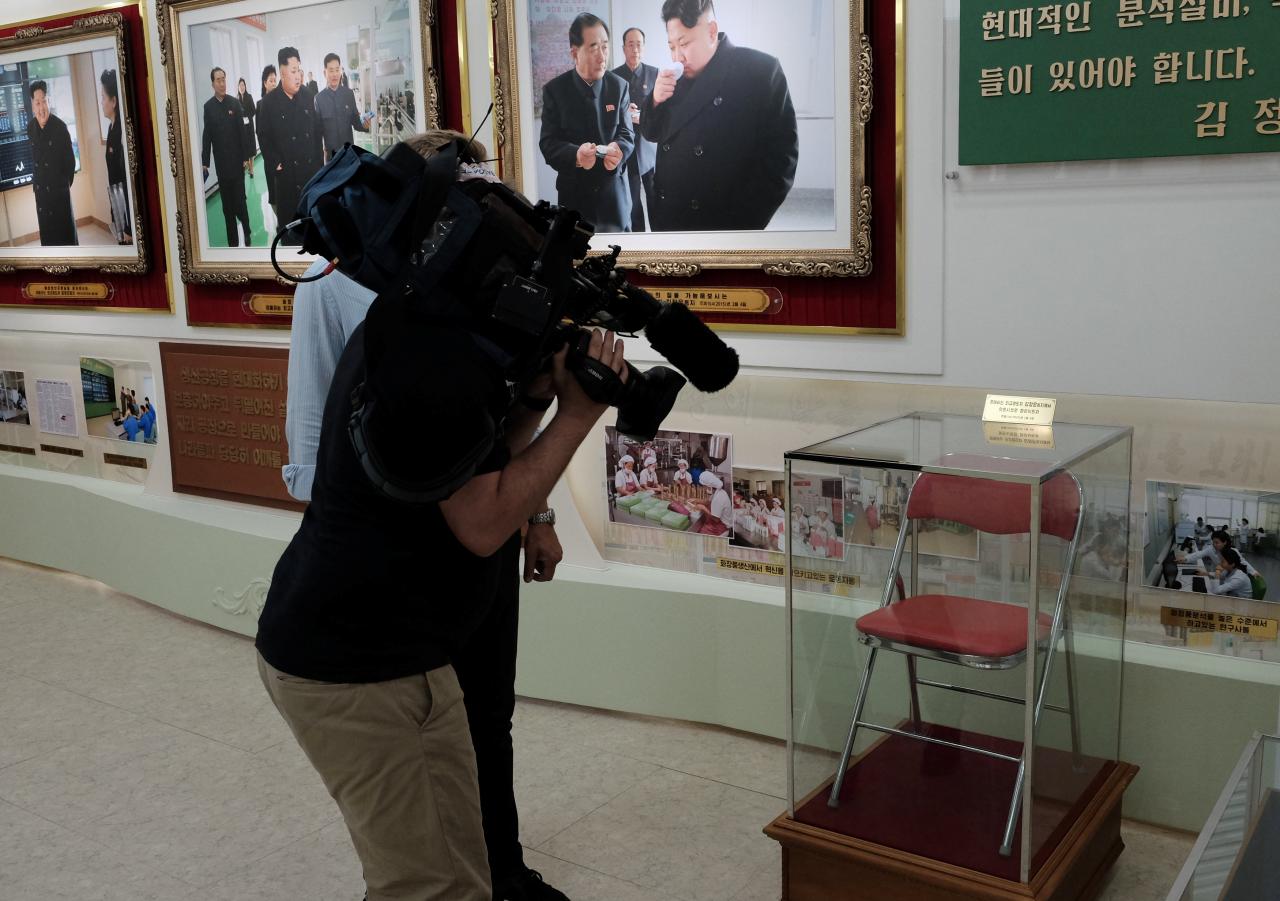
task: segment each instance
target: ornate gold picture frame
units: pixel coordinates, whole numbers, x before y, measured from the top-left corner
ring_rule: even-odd
[[[722,2],[716,7],[711,62],[693,59],[670,45],[707,38],[707,16],[690,26],[662,22],[661,5],[647,0],[495,0],[492,6],[496,152],[504,179],[531,198],[569,206],[596,204],[597,210],[579,210],[587,220],[614,224],[597,229],[593,250],[620,245],[622,264],[652,276],[691,276],[710,268],[758,268],[775,275],[862,276],[871,272],[871,191],[866,179],[867,126],[872,110],[872,46],[865,29],[864,0],[824,0],[801,8],[768,2]],[[606,208],[572,187],[584,164],[564,148],[583,143],[601,146],[614,135],[611,74],[629,83],[627,98],[651,95],[664,70],[679,71],[675,93],[657,104],[638,103],[631,126],[641,139],[652,139],[648,160],[634,148],[621,166],[650,167],[651,184],[632,174],[631,202]],[[593,30],[580,51],[571,47],[570,26],[577,13],[591,13],[605,24],[607,42],[605,76],[583,78],[577,54],[590,52],[600,34]],[[595,91],[601,137],[590,128],[578,136],[573,104],[594,102],[572,90]],[[625,45],[637,29],[643,32],[642,68],[628,64]],[[748,177],[729,174],[753,171],[743,158],[756,151],[774,162]],[[795,135],[791,163],[773,148],[778,134]],[[784,111],[773,118],[750,118],[740,108],[767,105]],[[795,166],[779,206],[777,181],[786,181],[787,166]],[[726,46],[734,52],[714,62]],[[662,102],[672,104],[664,114],[657,113]]]
[[[104,12],[75,19],[69,25],[51,28],[31,24],[0,41],[0,90],[5,98],[0,130],[9,131],[4,168],[0,175],[0,271],[41,270],[58,275],[85,269],[108,273],[140,274],[149,271],[149,239],[145,226],[147,215],[140,202],[139,152],[125,22],[119,12]]]
[[[300,187],[345,140],[378,152],[413,133],[440,123],[441,96],[432,36],[436,23],[436,0],[323,0],[298,4],[297,0],[157,0],[161,58],[169,90],[165,113],[172,171],[179,194],[176,215],[180,269],[184,282],[210,284],[277,278],[268,249],[279,223],[292,220]],[[285,270],[298,275],[314,260],[281,243],[276,257]],[[242,137],[236,146],[234,122],[242,124]],[[219,92],[219,71],[226,87]]]

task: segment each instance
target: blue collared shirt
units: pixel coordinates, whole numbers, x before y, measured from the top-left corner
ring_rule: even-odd
[[[286,432],[290,462],[283,467],[282,476],[289,494],[299,500],[310,501],[324,408],[337,363],[351,334],[363,320],[376,294],[335,270],[318,281],[299,285],[295,292],[289,357]],[[316,275],[328,264],[319,260],[308,269],[306,275]]]

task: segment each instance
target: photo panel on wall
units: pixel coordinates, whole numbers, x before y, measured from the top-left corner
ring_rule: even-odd
[[[738,467],[733,470],[733,533],[730,546],[781,553],[785,551],[787,516],[785,505],[785,475],[782,471]]]
[[[159,426],[154,375],[149,363],[82,357],[79,362],[84,415],[88,436],[155,445]]]
[[[792,471],[791,480],[791,500],[790,527],[792,531],[792,553],[796,556],[843,560],[845,548],[844,479],[839,476],[809,475]]]
[[[38,378],[36,382],[36,403],[40,432],[68,437],[77,437],[79,433],[76,412],[75,396],[71,383],[62,380]]]
[[[677,0],[664,4],[646,0],[495,0],[497,31],[495,70],[505,90],[499,98],[502,176],[534,200],[544,200],[576,210],[596,228],[596,249],[618,243],[624,264],[655,274],[694,274],[701,266],[762,267],[781,274],[866,275],[870,270],[870,190],[866,183],[865,132],[871,106],[871,59],[862,0],[824,0],[800,6],[757,0]]]
[[[886,469],[854,469],[846,480],[845,532],[849,545],[891,550],[894,546],[910,494],[910,486],[905,475]],[[917,519],[918,531],[916,538],[921,555],[978,560],[980,534],[969,525],[938,519]]]
[[[608,426],[606,430],[606,465],[609,520],[615,523],[729,538],[733,528],[733,507],[729,492],[733,481],[732,436],[723,434],[660,430],[651,441],[637,441]]]
[[[143,233],[145,216],[139,215],[139,150],[129,85],[125,27],[119,13],[104,13],[76,20],[66,28],[34,30],[0,41],[0,265],[17,268],[44,268],[57,272],[86,268],[125,273],[147,272],[147,245]]]
[[[1147,515],[1152,519],[1143,551],[1142,584],[1191,593],[1210,594],[1256,600],[1274,599],[1275,586],[1280,585],[1280,494],[1273,490],[1220,487],[1149,481],[1147,485]],[[1116,525],[1118,515],[1110,512],[1083,538],[1079,573],[1092,579],[1122,578],[1125,572],[1126,548]],[[1230,562],[1225,550],[1233,549],[1238,557]]]
[[[300,4],[286,0],[243,0],[211,3],[206,0],[162,0],[162,52],[169,54],[169,94],[177,112],[171,119],[170,145],[176,161],[183,271],[186,281],[235,281],[250,277],[274,277],[268,249],[278,232],[298,217],[302,188],[346,143],[377,154],[439,121],[429,23],[433,0],[338,0]],[[284,250],[301,244],[299,235],[287,231],[281,238],[280,264],[300,273],[312,260]]]
[[[25,373],[21,371],[0,369],[0,423],[15,425],[30,425],[30,407],[27,394]]]

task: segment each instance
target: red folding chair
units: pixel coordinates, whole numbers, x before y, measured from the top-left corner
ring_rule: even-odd
[[[916,677],[917,656],[981,670],[1008,670],[1023,663],[1027,655],[1028,607],[962,596],[931,594],[903,597],[899,572],[907,538],[913,520],[941,519],[962,523],[982,532],[1005,535],[1031,532],[1031,488],[1029,484],[924,472],[917,478],[906,505],[879,609],[856,620],[860,641],[871,648],[828,805],[839,807],[840,795],[858,730],[863,728],[999,758],[1019,765],[1000,849],[1001,856],[1009,856],[1024,791],[1026,747],[1016,756],[921,734],[919,685],[1025,705],[1025,699]],[[1082,488],[1072,474],[1062,472],[1041,485],[1040,532],[1069,542],[1053,613],[1038,613],[1037,647],[1045,660],[1034,699],[1034,722],[1037,726],[1044,707],[1069,715],[1073,756],[1080,753],[1072,636],[1066,599],[1084,508]],[[877,654],[881,649],[907,655],[912,730],[899,729],[861,719]],[[1046,694],[1058,641],[1064,640],[1068,699],[1066,708],[1046,704]],[[900,600],[892,601],[895,583]]]

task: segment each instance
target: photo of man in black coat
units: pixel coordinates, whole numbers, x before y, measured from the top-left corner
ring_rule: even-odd
[[[64,121],[51,112],[48,100],[48,87],[44,80],[32,81],[28,90],[33,114],[27,130],[34,165],[33,182],[40,241],[42,246],[70,246],[79,244],[70,193],[71,185],[75,176],[76,160],[69,131]]]
[[[756,50],[735,46],[719,30],[712,0],[665,0],[662,12],[673,57],[680,71],[665,67],[658,77],[652,93],[639,108],[643,134],[658,146],[654,177],[655,198],[650,211],[653,230],[676,231],[760,230],[766,228],[792,187],[797,169],[799,146],[796,116],[784,74],[777,58]]]
[[[632,199],[625,166],[635,149],[629,109],[630,97],[627,82],[606,69],[609,58],[609,33],[607,25],[595,15],[584,13],[577,16],[570,27],[570,51],[575,67],[547,82],[543,89],[542,126],[539,146],[546,163],[557,172],[557,204],[577,211],[601,233],[629,232],[632,220]]]
[[[631,124],[635,132],[635,150],[625,166],[632,203],[631,232],[646,231],[646,222],[642,197],[646,197],[652,209],[652,183],[656,154],[656,146],[653,141],[644,138],[640,117],[640,107],[652,91],[658,75],[658,69],[643,62],[646,35],[640,28],[630,27],[623,34],[624,63],[612,71],[627,83],[630,95],[629,111]]]
[[[337,54],[331,52],[324,57],[324,73],[326,85],[316,96],[315,106],[320,118],[326,163],[346,144],[352,142],[353,130],[369,133],[369,121],[374,117],[372,113],[361,115],[352,89],[343,83],[343,73],[341,59]]]
[[[251,246],[251,232],[243,177],[251,165],[252,155],[246,143],[243,123],[244,111],[237,99],[227,94],[226,73],[221,67],[211,69],[211,82],[214,94],[204,103],[201,162],[203,177],[208,178],[211,159],[218,178],[218,188],[226,230],[227,247],[240,247],[237,224],[243,229],[245,246]]]
[[[302,191],[307,182],[324,165],[321,128],[312,93],[303,86],[298,49],[284,46],[278,53],[280,85],[264,96],[258,107],[259,139],[266,169],[274,174],[273,193],[278,213],[277,232],[295,218]],[[282,239],[281,244],[300,244],[301,236],[291,236]]]

